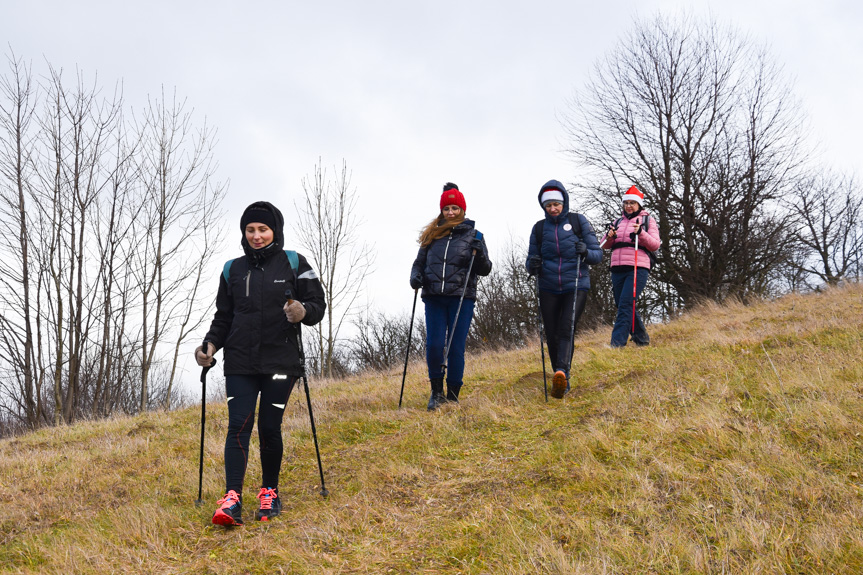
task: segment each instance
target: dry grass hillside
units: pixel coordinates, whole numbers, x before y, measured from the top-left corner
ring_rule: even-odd
[[[575,388],[565,399],[544,401],[538,348],[470,358],[462,405],[426,413],[427,386],[420,363],[410,368],[403,409],[396,410],[401,372],[317,384],[311,389],[330,498],[320,498],[315,456],[302,394],[293,395],[285,421],[286,457],[280,479],[285,512],[270,524],[254,524],[251,519],[259,469],[255,438],[245,494],[247,525],[229,530],[210,525],[209,518],[223,487],[222,448],[227,414],[223,404],[208,405],[203,508],[197,508],[199,408],[80,424],[0,441],[0,571],[16,573],[572,573],[863,573],[863,287],[855,285],[817,295],[793,296],[754,306],[705,307],[667,325],[653,327],[651,348],[607,349],[608,331],[583,336],[576,347]]]

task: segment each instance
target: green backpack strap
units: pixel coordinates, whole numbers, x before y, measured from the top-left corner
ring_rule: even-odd
[[[224,264],[223,268],[222,275],[226,283],[228,282],[229,275],[231,266],[234,260],[232,259],[233,260],[229,260]]]
[[[297,270],[299,266],[299,261],[297,252],[293,250],[284,250],[287,257],[290,265],[293,270]],[[235,259],[233,259],[226,262],[223,267],[222,275],[226,283],[228,280],[231,266]]]
[[[298,255],[296,251],[290,250],[285,250],[285,253],[289,261],[291,268],[296,271],[298,269],[299,265]]]

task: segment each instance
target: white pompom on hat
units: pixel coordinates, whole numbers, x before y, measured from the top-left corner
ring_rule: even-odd
[[[554,189],[550,189],[543,192],[541,198],[541,203],[544,207],[547,202],[557,201],[555,202],[564,203],[564,198],[562,192],[558,190]]]
[[[631,186],[626,192],[623,196],[622,201],[636,201],[642,207],[644,203],[644,197],[643,193],[634,186]]]

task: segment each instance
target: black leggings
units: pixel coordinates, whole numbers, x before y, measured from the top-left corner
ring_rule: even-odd
[[[262,487],[277,488],[283,452],[281,427],[284,411],[297,377],[293,376],[255,375],[227,375],[225,383],[228,403],[228,431],[224,450],[226,485],[226,491],[233,490],[242,496],[243,482],[248,460],[250,438],[254,421],[256,404],[259,392],[261,397],[258,419],[258,429],[262,475]]]
[[[540,290],[539,294],[540,306],[552,369],[563,371],[569,377],[570,367],[574,346],[574,333],[585,306],[587,295],[587,290],[578,290],[578,295],[576,300],[575,321],[573,325],[573,308],[574,292],[556,294]]]

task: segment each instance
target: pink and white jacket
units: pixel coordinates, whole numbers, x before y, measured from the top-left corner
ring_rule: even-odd
[[[626,216],[621,217],[617,225],[615,238],[609,238],[607,232],[600,242],[600,247],[604,249],[611,249],[614,244],[622,243],[627,245],[612,250],[610,267],[621,266],[632,266],[636,264],[635,247],[631,245],[630,234],[634,231],[636,226],[642,223],[645,215],[650,214],[644,209],[635,217],[629,220]],[[656,220],[650,216],[647,230],[642,229],[638,237],[639,251],[637,262],[638,267],[651,268],[650,256],[640,248],[652,251],[657,250],[661,244]]]

